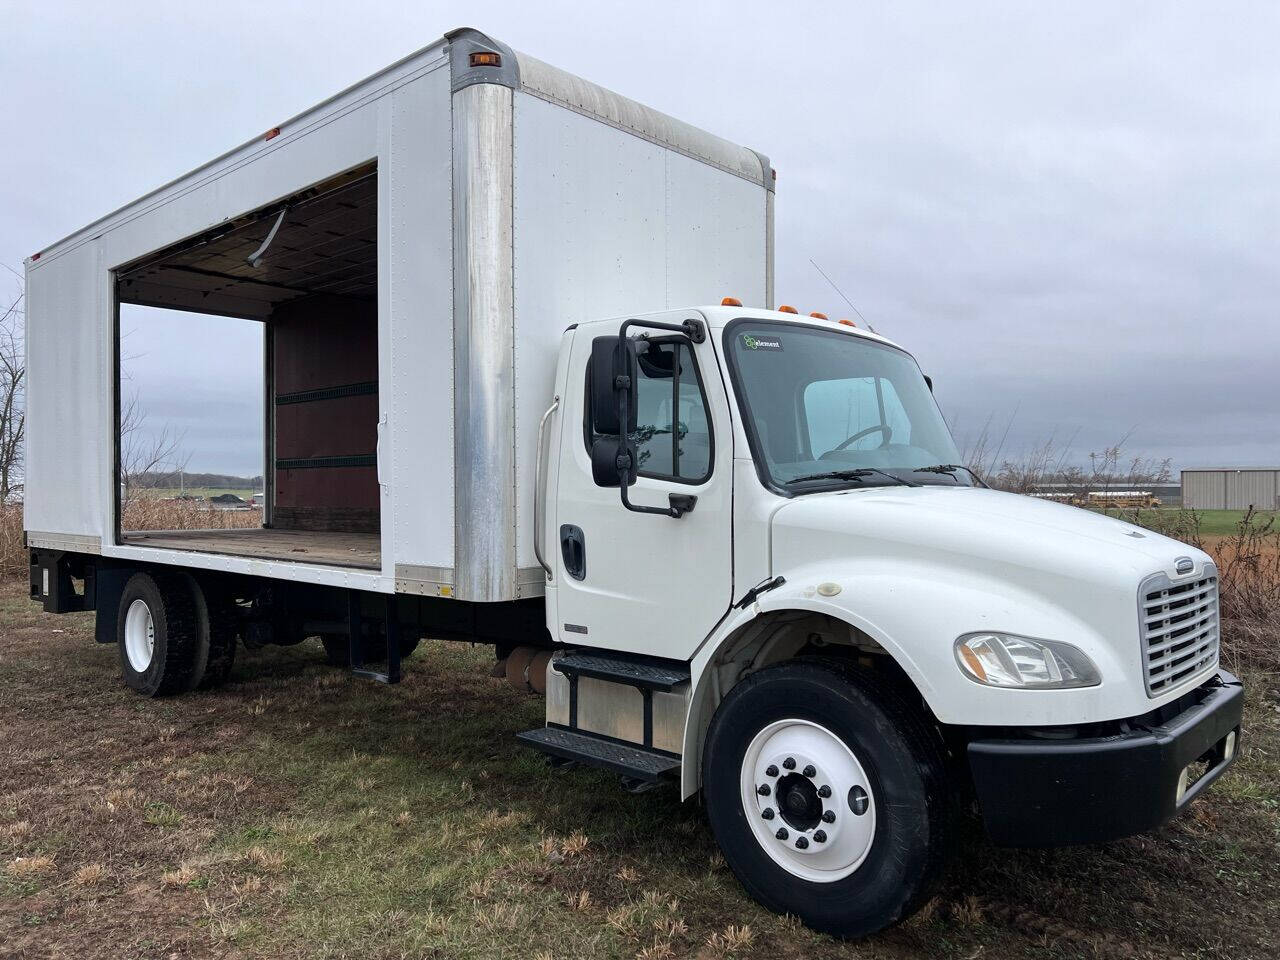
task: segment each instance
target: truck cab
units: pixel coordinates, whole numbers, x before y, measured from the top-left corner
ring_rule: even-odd
[[[1243,688],[1218,665],[1217,571],[1210,555],[1147,530],[1079,508],[992,490],[963,466],[927,377],[903,347],[848,322],[728,304],[578,324],[566,331],[540,443],[538,553],[546,571],[546,627],[559,646],[547,674],[547,729],[524,734],[528,743],[564,758],[612,767],[640,784],[678,773],[686,798],[702,791],[716,835],[738,877],[765,903],[837,933],[864,933],[906,914],[928,888],[957,803],[972,798],[993,840],[1014,846],[1098,842],[1153,828],[1176,814],[1227,768],[1238,748]]]

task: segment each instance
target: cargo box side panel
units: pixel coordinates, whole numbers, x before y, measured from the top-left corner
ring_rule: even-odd
[[[558,346],[562,332],[569,324],[607,316],[651,312],[685,305],[715,303],[728,294],[747,304],[765,305],[767,265],[767,190],[759,183],[536,96],[517,91],[514,114],[514,192],[515,384],[517,493],[517,555],[522,581],[541,577],[533,547],[532,519],[538,422],[552,398]]]
[[[384,248],[388,282],[379,285],[391,320],[379,345],[380,389],[387,422],[381,442],[382,455],[384,556],[390,554],[398,591],[431,595],[452,594],[454,581],[453,269],[451,96],[448,69],[442,69],[397,92],[391,102],[389,144],[390,174],[379,187],[389,192]]]
[[[29,265],[27,277],[27,402],[24,524],[34,543],[95,552],[110,533],[114,421],[108,373],[112,366],[108,285],[96,244],[86,244],[53,262]]]

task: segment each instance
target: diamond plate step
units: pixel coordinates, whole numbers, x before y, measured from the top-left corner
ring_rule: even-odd
[[[681,759],[661,753],[555,727],[545,727],[517,733],[517,739],[526,745],[557,757],[607,769],[628,777],[649,781],[655,781],[680,769]]]
[[[634,658],[623,655],[609,655],[597,653],[573,652],[552,661],[554,668],[567,676],[575,675],[595,678],[622,684],[668,692],[691,679],[688,665],[673,661],[660,661],[644,658]]]

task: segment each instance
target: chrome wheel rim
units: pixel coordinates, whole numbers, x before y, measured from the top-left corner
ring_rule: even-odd
[[[769,724],[753,738],[744,755],[740,776],[741,800],[755,838],[773,861],[793,875],[814,882],[835,882],[853,873],[865,860],[873,845],[876,822],[876,803],[869,778],[856,756],[840,738],[818,723],[789,718]]]
[[[125,651],[131,667],[140,674],[145,672],[151,664],[154,653],[154,623],[150,609],[144,600],[136,599],[131,604],[127,612],[125,622]]]

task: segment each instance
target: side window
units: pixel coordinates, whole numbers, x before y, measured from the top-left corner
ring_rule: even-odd
[[[637,391],[637,431],[631,438],[637,449],[639,476],[700,484],[710,476],[712,457],[712,440],[706,400],[696,363],[689,345],[682,341],[649,341],[646,349],[641,345]],[[588,449],[595,438],[590,431],[591,414],[588,408],[586,415]]]
[[[884,378],[866,377],[811,382],[804,390],[803,401],[811,452],[815,459],[833,450],[849,438],[868,431],[860,440],[848,445],[845,449],[874,449],[890,442],[907,444],[910,440],[910,421],[892,383]],[[888,426],[888,430],[879,429],[881,425]]]

